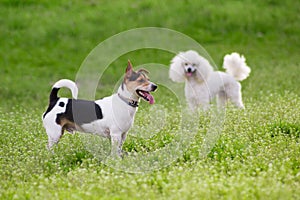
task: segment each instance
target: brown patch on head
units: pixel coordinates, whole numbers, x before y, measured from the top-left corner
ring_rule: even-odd
[[[127,72],[124,78],[123,84],[125,84],[128,91],[132,92],[133,93],[136,88],[141,88],[145,87],[146,89],[150,83],[149,78],[146,73],[148,73],[149,72],[144,69],[141,69],[137,71],[138,72],[132,71],[129,75]]]
[[[148,86],[150,84],[150,80],[148,76],[147,75],[149,72],[147,70],[143,69],[139,69],[137,72],[137,74],[139,74],[138,78],[135,80],[143,85]]]

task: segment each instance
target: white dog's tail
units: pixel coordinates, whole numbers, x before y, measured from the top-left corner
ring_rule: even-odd
[[[71,90],[72,96],[75,99],[77,99],[78,93],[78,89],[76,85],[73,81],[66,79],[62,79],[58,81],[53,85],[52,90],[50,94],[50,102],[57,99],[58,97],[57,95],[60,88],[65,87]]]
[[[223,68],[226,69],[226,73],[227,73],[233,76],[237,81],[241,81],[247,78],[249,75],[251,71],[250,67],[247,66],[245,57],[235,52],[234,53],[228,54],[225,57],[224,55]]]

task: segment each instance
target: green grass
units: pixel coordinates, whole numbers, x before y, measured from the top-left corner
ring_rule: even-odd
[[[274,0],[262,1],[208,1],[187,0],[176,3],[172,1],[73,1],[10,1],[2,0],[0,4],[0,172],[0,199],[7,199],[196,199],[300,199],[300,147],[299,143],[300,125],[299,71],[300,67],[300,3],[296,1],[278,1]],[[49,92],[52,84],[59,79],[66,78],[74,80],[81,64],[90,51],[101,42],[119,32],[138,27],[169,27],[192,37],[204,47],[219,67],[222,63],[222,59],[225,54],[234,51],[244,54],[252,71],[250,77],[242,83],[244,100],[247,110],[239,111],[228,107],[222,134],[205,159],[198,155],[210,121],[209,116],[202,116],[194,121],[199,124],[199,130],[183,154],[168,166],[152,172],[135,174],[116,170],[102,163],[87,150],[80,134],[64,136],[53,154],[45,150],[47,138],[41,122],[41,116],[47,106]],[[155,134],[146,138],[135,137],[135,130],[143,130],[143,124],[150,123],[152,115],[159,120],[161,116],[158,112],[146,113],[152,108],[143,101],[137,114],[134,127],[124,145],[124,149],[132,154],[153,152],[166,146],[176,139],[179,109],[175,107],[176,99],[166,88],[161,87],[154,95],[158,105],[163,105],[168,112],[165,126]],[[126,61],[129,57],[135,66],[145,63],[160,63],[167,66],[173,55],[167,52],[153,49],[145,49],[128,53],[116,59],[105,73],[103,81],[99,85],[96,96],[100,98],[111,93],[114,85],[123,73]],[[66,91],[62,91],[62,95],[71,95]]]

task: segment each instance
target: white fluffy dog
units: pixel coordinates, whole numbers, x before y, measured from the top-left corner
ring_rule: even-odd
[[[195,111],[200,107],[204,110],[208,109],[213,98],[217,97],[217,104],[221,107],[225,106],[227,100],[231,100],[234,105],[239,108],[244,108],[241,92],[241,84],[237,81],[241,81],[245,79],[249,76],[251,70],[246,64],[244,56],[241,56],[237,53],[233,53],[224,57],[223,68],[225,68],[227,72],[214,71],[208,60],[201,56],[196,51],[190,50],[185,52],[181,52],[172,59],[169,72],[169,76],[173,82],[185,82],[185,95],[191,110]]]

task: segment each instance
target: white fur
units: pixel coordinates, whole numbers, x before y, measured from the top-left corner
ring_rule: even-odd
[[[65,87],[71,90],[72,96],[75,99],[77,99],[78,95],[78,89],[76,85],[73,81],[66,79],[62,79],[58,81],[53,85],[52,89],[53,88],[60,88]]]
[[[237,53],[235,52],[231,54],[227,54],[224,58],[223,64],[223,68],[226,69],[226,73],[227,73],[233,76],[236,80],[241,81],[247,78],[249,75],[251,71],[251,69],[247,66],[245,57],[242,54],[241,56]]]
[[[190,109],[194,111],[200,107],[205,110],[208,109],[213,98],[217,97],[218,106],[224,106],[229,98],[233,104],[239,108],[244,108],[241,92],[241,84],[236,80],[242,80],[249,76],[250,69],[245,62],[245,58],[236,53],[224,56],[224,68],[226,68],[226,73],[218,71],[213,71],[213,68],[207,60],[201,56],[196,51],[190,50],[185,52],[181,52],[172,59],[169,72],[169,76],[173,82],[185,82],[185,95]],[[192,75],[188,76],[187,70],[190,68],[191,71],[196,70]]]

